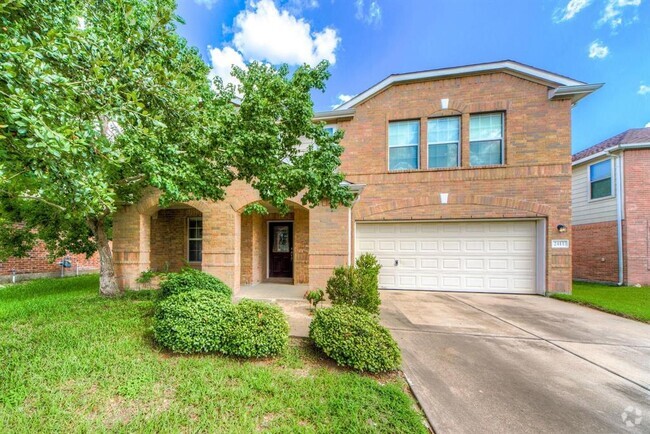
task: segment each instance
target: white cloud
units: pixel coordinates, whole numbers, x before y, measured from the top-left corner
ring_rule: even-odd
[[[313,66],[322,60],[326,60],[333,64],[336,60],[335,52],[341,40],[336,30],[330,27],[326,27],[320,32],[312,31],[310,24],[301,18],[297,18],[285,10],[278,10],[273,0],[262,0],[251,4],[250,8],[239,13],[235,18],[233,29],[234,33],[233,45],[247,60],[252,59],[269,62],[273,64],[286,63],[296,65],[306,63]]]
[[[234,65],[242,68],[246,68],[242,55],[231,47],[225,47],[222,49],[209,47],[210,58],[212,69],[210,73],[210,78],[218,76],[223,80],[224,84],[229,84],[231,83],[236,85],[240,82],[236,78],[231,75],[232,67]]]
[[[597,40],[593,41],[589,47],[589,57],[593,59],[594,58],[602,59],[608,56],[609,52],[609,48],[601,43],[601,42]]]
[[[338,97],[339,101],[342,103],[348,102],[350,100],[354,97],[354,95],[340,94]]]
[[[641,84],[639,88],[638,93],[639,95],[643,95],[650,94],[650,86],[648,85]]]
[[[195,3],[202,6],[206,7],[207,9],[211,9],[219,0],[194,0]]]
[[[373,0],[370,1],[367,8],[365,6],[365,0],[355,0],[356,8],[356,12],[355,17],[360,20],[368,24],[373,25],[380,24],[382,20],[382,10],[380,6],[377,1]]]
[[[648,122],[645,126],[645,128],[650,128],[650,122]]]
[[[333,109],[346,102],[350,100],[355,96],[353,95],[343,94],[339,94],[337,98],[338,98],[339,102],[331,106]]]
[[[570,0],[566,7],[557,11],[555,21],[560,22],[572,19],[576,15],[591,3],[591,0]]]
[[[624,9],[633,9],[636,17],[637,7],[641,5],[642,0],[608,0],[604,10],[600,19],[598,22],[599,25],[608,24],[614,29],[623,23],[624,13]]]
[[[290,12],[295,15],[300,14],[303,10],[308,9],[313,9],[319,7],[319,0],[285,0],[280,3],[282,7],[286,9]]]

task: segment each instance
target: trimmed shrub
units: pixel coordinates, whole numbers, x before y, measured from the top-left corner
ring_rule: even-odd
[[[223,345],[228,330],[232,321],[234,308],[230,300],[220,293],[206,290],[195,290],[172,295],[160,301],[153,318],[153,330],[154,338],[161,346],[177,353],[201,353],[219,351]]]
[[[166,298],[172,295],[197,290],[202,290],[211,291],[222,294],[228,298],[232,297],[232,290],[227,285],[217,278],[201,271],[190,268],[185,268],[179,273],[168,273],[165,279],[160,285],[160,294],[161,298]]]
[[[289,334],[289,325],[281,307],[262,302],[245,299],[234,305],[233,315],[230,322],[226,339],[221,350],[224,354],[242,357],[267,357],[283,353],[288,346]]]
[[[379,324],[378,318],[365,310],[354,306],[339,305],[334,307],[316,310],[315,315],[310,325],[309,335],[317,347],[341,366],[347,366],[357,370],[375,373],[394,370],[398,369],[401,363],[401,353],[389,330]]]
[[[332,277],[328,280],[326,288],[327,294],[333,305],[347,305],[360,307],[371,313],[379,314],[380,299],[378,285],[378,279],[379,271],[381,267],[374,255],[367,253],[358,257],[354,266],[342,266],[335,269]]]

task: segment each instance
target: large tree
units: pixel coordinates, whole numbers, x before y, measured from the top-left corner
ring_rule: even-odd
[[[136,203],[145,189],[153,186],[162,192],[161,205],[196,199],[222,200],[227,186],[236,180],[246,181],[259,191],[261,197],[282,209],[286,199],[304,191],[303,202],[312,207],[327,198],[331,206],[350,203],[351,193],[341,185],[342,175],[337,171],[342,151],[339,134],[330,135],[314,122],[310,91],[323,88],[328,75],[326,62],[312,68],[305,65],[291,72],[286,66],[276,68],[256,62],[234,72],[240,83],[236,88],[208,79],[209,69],[195,49],[176,33],[175,1],[171,0],[0,0],[0,212],[0,256],[25,254],[37,239],[43,239],[55,255],[65,251],[92,253],[97,248],[101,259],[100,292],[109,296],[118,292],[108,240],[111,217],[118,206]],[[302,136],[314,143],[307,150],[300,146]]]

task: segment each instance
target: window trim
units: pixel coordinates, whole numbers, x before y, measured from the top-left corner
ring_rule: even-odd
[[[386,132],[386,146],[387,152],[386,159],[387,169],[389,173],[395,173],[419,170],[421,169],[421,161],[420,163],[421,155],[421,143],[422,139],[421,134],[422,123],[420,118],[411,118],[407,119],[402,119],[388,120]],[[390,141],[390,125],[401,122],[417,122],[418,126],[418,140],[416,144],[396,145],[391,146]],[[405,148],[407,147],[414,147],[418,148],[416,153],[417,157],[416,161],[417,165],[415,168],[409,169],[391,169],[390,164],[390,148]]]
[[[448,170],[458,168],[460,168],[462,164],[462,115],[448,115],[450,116],[431,117],[427,118],[426,155],[426,164],[427,170]],[[429,128],[429,121],[434,120],[443,119],[448,118],[458,118],[458,138],[457,142],[433,142],[429,142],[428,138]],[[457,143],[457,163],[455,166],[437,167],[429,167],[429,145],[438,145],[451,144],[453,143]]]
[[[505,151],[505,136],[506,126],[505,111],[488,111],[490,112],[485,112],[469,113],[469,122],[468,126],[469,130],[468,137],[468,151],[469,155],[468,164],[469,167],[474,167],[478,168],[485,167],[502,166],[506,164]],[[471,145],[473,141],[471,139],[471,120],[472,116],[490,115],[493,114],[501,114],[501,162],[497,164],[477,165],[471,165]],[[476,140],[473,142],[485,142],[497,140],[495,139],[491,140]]]
[[[188,222],[187,227],[187,261],[192,264],[198,264],[202,263],[202,253],[203,247],[202,245],[203,237],[199,238],[190,238],[190,221],[201,221],[201,236],[203,233],[203,220],[202,216],[197,216],[195,217],[188,217],[187,222]],[[191,241],[201,241],[201,253],[200,251],[201,261],[194,261],[190,260],[190,245]]]
[[[588,165],[587,170],[588,185],[587,192],[587,198],[588,202],[595,202],[603,200],[610,199],[615,197],[614,174],[614,167],[612,158],[608,158],[593,163]],[[596,198],[592,198],[592,184],[593,182],[591,178],[591,167],[605,162],[610,162],[610,195]],[[594,182],[600,181],[607,179],[606,177],[601,179]]]

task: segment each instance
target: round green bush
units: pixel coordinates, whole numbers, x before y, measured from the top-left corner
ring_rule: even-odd
[[[316,310],[315,315],[310,326],[309,336],[324,353],[342,366],[347,366],[357,370],[375,373],[394,370],[398,369],[401,363],[401,353],[396,343],[387,329],[379,324],[377,317],[358,307],[343,305],[339,305],[328,308]]]
[[[283,353],[288,346],[289,334],[289,325],[281,307],[262,302],[245,299],[234,306],[234,311],[223,347],[222,352],[229,355],[252,358],[268,357]]]
[[[163,347],[178,353],[199,353],[219,351],[222,346],[232,319],[234,307],[229,299],[222,294],[213,291],[197,290],[173,295],[160,301],[153,318],[153,329],[154,339]]]
[[[217,278],[213,276],[195,269],[187,268],[178,273],[168,273],[165,279],[160,285],[160,294],[161,298],[166,298],[172,295],[197,290],[202,290],[211,291],[223,294],[229,298],[232,296],[232,290],[227,285]]]

